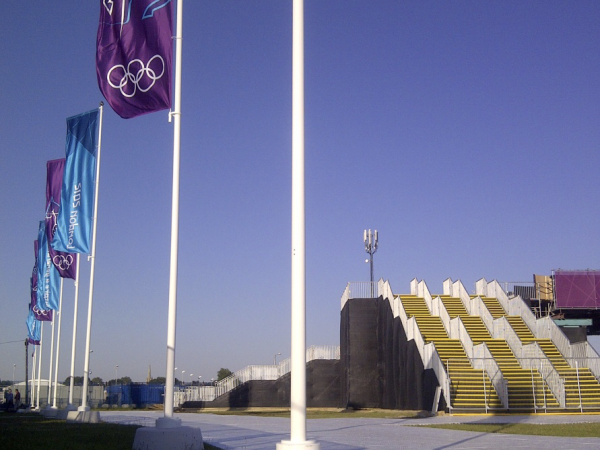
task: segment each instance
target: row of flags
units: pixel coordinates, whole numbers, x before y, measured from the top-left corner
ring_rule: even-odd
[[[59,287],[61,278],[76,279],[77,254],[90,253],[94,208],[94,194],[96,170],[96,153],[98,146],[98,125],[100,109],[96,109],[67,119],[67,130],[65,158],[47,161],[46,200],[45,219],[39,222],[37,238],[34,242],[34,265],[30,279],[31,298],[26,323],[29,343],[39,346],[41,339],[41,322],[53,320],[53,312],[59,309]],[[173,44],[172,26],[173,0],[100,0],[100,17],[97,35],[96,68],[99,88],[106,100],[116,113],[123,118],[131,118],[171,107]]]
[[[34,250],[35,262],[30,280],[31,292],[30,306],[27,321],[29,342],[35,345],[40,343],[40,321],[52,321],[54,311],[59,309],[59,292],[60,278],[76,279],[76,259],[79,253],[90,253],[94,193],[99,110],[97,109],[67,119],[66,158],[47,161],[46,196],[46,204],[45,219],[39,222],[37,238],[34,242]]]

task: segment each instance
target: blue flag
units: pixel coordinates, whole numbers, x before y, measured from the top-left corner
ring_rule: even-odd
[[[40,345],[41,333],[41,325],[39,321],[35,319],[33,312],[30,307],[29,312],[27,318],[26,323],[28,331],[28,335],[29,343],[36,345]]]
[[[94,110],[67,119],[66,160],[63,177],[60,208],[57,220],[57,227],[51,245],[54,250],[71,253],[90,253],[93,214],[98,122],[99,110]]]
[[[52,261],[49,250],[48,240],[46,232],[46,225],[45,220],[40,222],[38,234],[38,274],[37,297],[37,305],[40,310],[58,310],[59,306],[59,294],[60,276]]]

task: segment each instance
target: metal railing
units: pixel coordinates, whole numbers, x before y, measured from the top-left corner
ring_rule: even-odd
[[[564,378],[560,376],[537,342],[534,342],[529,344],[522,346],[522,357],[518,359],[523,368],[535,369],[538,371],[558,402],[561,408],[566,408],[566,395],[565,391]]]
[[[348,299],[359,298],[378,298],[380,295],[378,287],[380,282],[348,282],[341,299],[341,308],[343,308],[345,304]]]
[[[186,401],[211,401],[223,395],[248,381],[267,380],[273,381],[283,376],[291,371],[291,359],[287,358],[276,365],[250,365],[215,383],[215,386],[188,386],[175,392],[175,406],[179,406]],[[340,359],[340,346],[332,345],[327,346],[311,346],[306,351],[306,363],[316,360],[333,360]]]
[[[490,379],[495,390],[500,399],[503,408],[508,408],[508,390],[507,383],[496,360],[492,355],[485,343],[481,343],[473,347],[473,354],[471,358],[471,364],[476,369],[483,369]],[[486,413],[489,408],[486,403]]]
[[[571,367],[574,367],[575,361],[579,367],[585,367],[589,368],[593,375],[600,381],[600,356],[592,346],[587,342],[576,343],[571,345],[571,357],[566,359]]]

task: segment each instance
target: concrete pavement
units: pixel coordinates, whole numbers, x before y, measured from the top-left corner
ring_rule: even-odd
[[[424,428],[412,425],[421,425],[451,423],[501,423],[509,427],[514,423],[542,424],[588,422],[600,422],[600,415],[539,415],[526,416],[506,415],[469,416],[446,415],[420,419],[374,419],[368,418],[312,419],[307,422],[307,438],[317,440],[322,450],[357,450],[362,449],[395,450],[495,449],[504,448],[520,449],[593,450],[600,449],[600,438],[569,438],[478,433]],[[277,443],[290,438],[290,420],[286,418],[270,418],[247,416],[227,416],[211,414],[182,413],[176,415],[185,426],[198,427],[202,430],[204,441],[224,449],[240,449],[253,450],[274,449]],[[156,419],[163,416],[163,412],[143,411],[102,411],[101,421],[154,427]]]

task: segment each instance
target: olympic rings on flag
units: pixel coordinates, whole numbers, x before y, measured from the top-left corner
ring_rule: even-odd
[[[51,310],[43,310],[38,307],[36,306],[38,305],[33,305],[33,307],[32,309],[35,314],[39,316],[48,317]]]
[[[66,257],[62,255],[55,255],[53,259],[53,262],[55,266],[59,269],[63,271],[67,270],[71,265],[73,262],[73,256],[71,255],[67,255]]]
[[[148,62],[147,66],[139,59],[134,59],[128,63],[127,68],[123,65],[115,65],[107,72],[107,80],[110,86],[119,90],[124,97],[131,98],[135,95],[138,89],[142,92],[147,92],[153,87],[157,80],[161,78],[165,72],[165,63],[163,59],[160,55],[154,55]],[[156,59],[160,60],[162,68],[159,75],[151,68],[151,64]],[[122,75],[117,85],[111,81],[111,75],[115,70],[117,74],[119,70],[122,71]],[[147,78],[152,82],[146,87],[141,86],[139,82]],[[132,65],[139,65],[136,72]],[[133,92],[127,93],[132,89],[131,84],[133,87]]]

